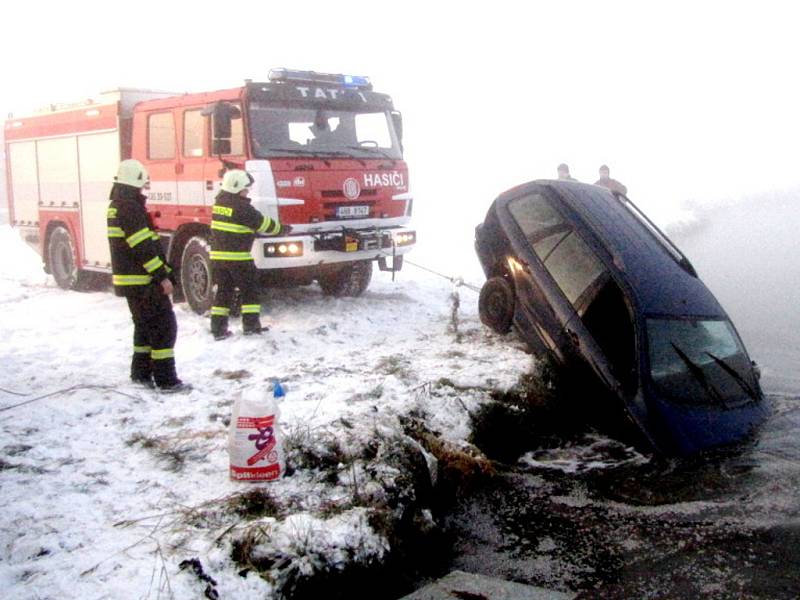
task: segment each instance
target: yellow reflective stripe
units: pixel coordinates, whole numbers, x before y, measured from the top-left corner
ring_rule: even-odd
[[[159,241],[159,235],[154,231],[153,230],[151,237],[154,240]]]
[[[129,236],[127,240],[128,245],[132,248],[140,243],[145,240],[152,237],[152,231],[147,227],[146,227]]]
[[[114,274],[112,278],[113,284],[118,286],[135,285],[147,285],[152,281],[152,277],[149,275],[120,275]]]
[[[116,218],[117,214],[117,208],[111,207],[109,207],[107,211],[107,218]]]
[[[108,229],[108,238],[125,238],[124,231],[119,227],[110,226]]]
[[[152,348],[149,346],[136,346],[136,344],[133,348],[133,352],[136,353],[145,353],[149,354],[151,352]]]
[[[215,204],[212,208],[212,214],[218,214],[230,217],[233,215],[233,209],[229,207],[220,206]]]
[[[230,309],[224,307],[212,306],[210,311],[212,316],[228,316],[230,313]]]
[[[211,223],[211,229],[221,231],[232,233],[249,234],[255,233],[253,232],[255,231],[248,227],[242,225],[212,220]]]
[[[258,233],[267,233],[271,235],[277,233],[280,228],[279,222],[270,218],[265,216],[263,219],[261,224],[258,229]]]
[[[241,314],[256,314],[260,313],[260,308],[261,310],[260,304],[254,304],[250,305],[241,305]]]
[[[231,261],[240,261],[253,260],[250,252],[217,251],[216,251],[210,251],[210,260]]]
[[[151,352],[151,360],[161,360],[170,358],[174,358],[174,349],[170,348],[165,349],[153,349]]]
[[[151,273],[155,271],[159,268],[164,265],[163,261],[160,257],[156,257],[145,263],[143,266],[148,273]]]

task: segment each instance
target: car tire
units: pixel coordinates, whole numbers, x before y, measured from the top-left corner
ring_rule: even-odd
[[[209,242],[202,236],[194,236],[188,240],[181,255],[180,281],[184,296],[193,311],[199,314],[204,314],[210,309],[213,303],[214,293],[212,283],[212,277],[211,264],[209,256],[210,248]]]
[[[337,297],[348,296],[359,296],[366,290],[370,282],[372,274],[372,261],[356,261],[345,265],[344,267],[332,273],[324,275],[318,277],[318,282],[324,294]]]
[[[478,308],[481,322],[496,332],[502,334],[509,333],[513,319],[515,301],[514,296],[514,291],[508,280],[503,277],[496,276],[489,279],[485,282],[480,292]]]

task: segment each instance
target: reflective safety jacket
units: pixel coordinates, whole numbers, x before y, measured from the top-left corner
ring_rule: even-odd
[[[212,233],[210,258],[218,266],[240,264],[245,261],[252,261],[251,249],[256,234],[276,235],[280,233],[281,227],[279,222],[263,215],[250,205],[250,200],[246,197],[222,191],[217,196],[212,211],[211,229]]]
[[[116,183],[112,189],[111,200],[107,213],[108,236],[110,249],[115,293],[120,296],[129,296],[143,293],[150,284],[158,284],[164,279],[169,277],[172,270],[166,262],[161,244],[145,208],[145,199],[135,187]]]

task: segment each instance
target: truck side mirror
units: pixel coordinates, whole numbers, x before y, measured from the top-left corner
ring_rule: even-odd
[[[230,139],[226,139],[214,138],[212,142],[212,155],[222,155],[231,153],[231,143]]]
[[[397,135],[398,141],[402,151],[403,145],[402,141],[403,135],[403,129],[402,114],[398,111],[392,111],[391,114],[392,119],[394,128]]]
[[[212,154],[229,154],[231,145],[230,140],[232,133],[232,120],[237,119],[242,117],[240,109],[236,106],[228,102],[220,101],[207,106],[201,113],[205,116],[211,115],[213,120]]]

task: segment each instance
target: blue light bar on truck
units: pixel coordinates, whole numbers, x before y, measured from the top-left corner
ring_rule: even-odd
[[[269,73],[269,80],[275,82],[315,83],[318,84],[330,84],[357,89],[368,90],[372,90],[372,85],[369,77],[364,76],[337,74],[320,73],[312,71],[295,70],[282,68],[271,69]]]

